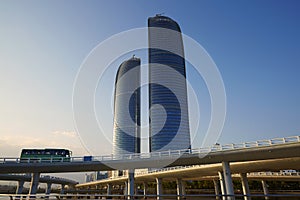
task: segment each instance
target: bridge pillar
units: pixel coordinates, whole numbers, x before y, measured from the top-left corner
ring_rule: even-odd
[[[24,180],[19,180],[21,181],[18,181],[17,187],[16,194],[22,194],[24,184]]]
[[[179,178],[176,180],[177,186],[177,199],[179,200],[184,199],[185,191],[185,186],[181,178]]]
[[[241,173],[240,175],[242,184],[243,194],[248,196],[244,196],[244,200],[251,200],[250,193],[248,181],[247,174],[245,173]]]
[[[157,188],[157,200],[161,200],[164,198],[161,197],[162,193],[162,178],[156,178]]]
[[[216,200],[219,200],[221,198],[217,195],[221,195],[220,194],[219,182],[217,180],[213,179],[214,187],[216,196]]]
[[[222,172],[218,172],[219,178],[221,189],[221,193],[222,195],[226,195],[227,193],[226,194],[226,189],[225,185],[224,176]],[[226,196],[223,196],[222,199],[225,200],[226,200]]]
[[[32,173],[30,188],[29,193],[30,195],[35,194],[36,194],[38,187],[39,183],[40,173]]]
[[[112,186],[109,182],[107,185],[107,195],[111,195],[111,188]]]
[[[48,195],[51,193],[51,189],[52,183],[47,183],[47,186],[45,194]]]
[[[264,195],[268,195],[269,193],[268,187],[266,181],[264,180],[261,181],[262,184]],[[265,199],[267,200],[270,198],[267,196],[265,196]]]
[[[224,177],[225,183],[226,193],[227,195],[231,195],[232,196],[228,196],[227,199],[232,200],[236,199],[235,198],[234,195],[234,191],[233,186],[231,173],[230,169],[230,165],[228,161],[223,161],[222,164]]]
[[[134,186],[134,169],[129,169],[128,172],[128,199],[133,199],[134,197],[134,191],[135,193]]]
[[[61,190],[60,194],[64,194],[64,192],[65,184],[62,184],[61,186]]]
[[[128,194],[128,183],[126,180],[124,183],[124,191],[123,189],[124,196],[127,196]]]
[[[146,199],[147,191],[148,186],[147,182],[143,182],[143,189],[144,187],[143,191],[144,199]]]

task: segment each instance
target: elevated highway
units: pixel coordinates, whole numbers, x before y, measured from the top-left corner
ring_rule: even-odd
[[[61,191],[63,192],[65,184],[71,187],[73,187],[79,182],[68,179],[49,176],[39,176],[39,174],[38,173],[38,177],[33,175],[32,177],[30,174],[0,174],[0,180],[11,181],[16,181],[18,182],[16,192],[16,194],[22,194],[25,181],[26,182],[31,182],[30,193],[31,194],[35,194],[37,190],[38,183],[46,183],[47,185],[46,191],[46,195],[49,195],[51,192],[51,188],[52,184],[60,184],[62,187]],[[33,182],[34,179],[37,182]],[[34,177],[35,179],[32,178]]]
[[[259,180],[282,180],[286,181],[290,180],[295,181],[300,181],[300,174],[298,173],[282,174],[284,173],[264,172],[265,171],[279,171],[283,169],[287,169],[292,166],[295,168],[299,168],[300,162],[300,157],[296,158],[288,159],[277,159],[260,161],[242,162],[237,162],[231,163],[230,167],[232,175],[232,178],[240,178],[240,174],[248,173],[248,179]],[[222,163],[217,164],[199,165],[180,167],[174,167],[156,170],[143,173],[135,173],[135,182],[155,182],[157,178],[161,178],[167,181],[176,181],[176,179],[189,180],[210,180],[219,179],[218,172],[222,171]],[[126,176],[100,180],[96,181],[79,184],[76,185],[76,188],[80,188],[93,187],[97,185],[104,185],[109,183],[116,184],[123,184],[128,178],[127,174]]]
[[[273,196],[269,193],[266,181],[300,181],[300,173],[291,173],[269,172],[270,171],[279,171],[283,169],[299,169],[300,163],[300,157],[295,158],[275,159],[244,162],[231,162],[229,173],[230,178],[224,174],[225,169],[223,163],[202,165],[186,166],[179,166],[156,170],[143,173],[136,173],[134,176],[134,182],[141,183],[144,185],[144,196],[147,196],[147,185],[151,182],[155,182],[157,187],[156,191],[157,191],[156,197],[158,198],[168,194],[163,194],[162,182],[176,181],[177,185],[177,193],[178,199],[185,195],[185,187],[184,181],[199,180],[212,180],[215,185],[215,194],[218,198],[218,195],[227,196],[227,199],[234,199],[234,192],[233,188],[230,194],[228,188],[233,186],[225,182],[227,177],[232,183],[231,179],[240,180],[242,184],[244,199],[249,200],[251,199],[251,195],[247,180],[253,180],[260,181],[262,185],[264,193],[266,199]],[[100,180],[86,183],[78,184],[75,187],[81,191],[89,189],[103,188],[107,188],[107,195],[111,194],[112,185],[122,185],[126,188],[124,194],[130,194],[128,187],[130,187],[130,174],[124,176]],[[292,197],[300,197],[295,194]],[[266,172],[260,172],[262,171],[268,171]],[[288,197],[289,195],[285,196],[283,197]]]
[[[226,162],[244,162],[275,159],[281,159],[296,158],[300,156],[300,136],[292,136],[294,137],[281,138],[236,144],[222,145],[205,148],[192,149],[191,151],[183,150],[135,154],[122,155],[117,157],[112,155],[106,156],[95,156],[89,161],[85,161],[85,157],[72,157],[68,162],[62,159],[61,162],[42,162],[36,160],[32,161],[28,158],[28,162],[20,162],[20,158],[0,158],[0,173],[46,173],[69,172],[102,171],[108,171],[118,169],[120,170],[146,168],[157,168],[179,166],[195,165],[212,164]]]
[[[0,158],[0,174],[11,173],[32,173],[31,182],[31,194],[35,193],[41,172],[42,173],[74,172],[97,171],[124,170],[129,170],[129,174],[126,178],[128,187],[128,197],[132,198],[134,194],[134,181],[141,181],[156,180],[157,186],[157,197],[161,196],[162,192],[162,179],[166,179],[176,177],[178,187],[177,189],[179,198],[183,195],[183,187],[182,180],[202,177],[207,176],[219,176],[222,194],[234,198],[234,193],[231,173],[242,175],[243,190],[245,195],[249,195],[249,188],[247,188],[248,183],[245,174],[250,172],[271,171],[278,171],[284,169],[293,169],[300,170],[300,136],[294,136],[283,138],[277,138],[269,140],[263,140],[238,144],[216,145],[210,147],[187,150],[177,150],[136,154],[121,155],[117,156],[111,155],[106,156],[74,157],[64,159],[46,162],[37,159],[24,161],[21,162],[19,158]],[[199,167],[191,169],[187,168],[184,170],[175,170],[171,172],[165,171],[157,172],[154,174],[143,174],[134,176],[134,169],[147,168],[155,168],[189,166],[198,165]],[[267,187],[264,181],[264,191],[267,191]]]
[[[64,185],[68,185],[73,186],[77,184],[78,184],[78,182],[73,180],[62,178],[51,176],[40,176],[39,181],[41,183],[47,183]],[[19,181],[30,182],[31,180],[31,175],[27,174],[0,174],[0,180],[9,181]]]

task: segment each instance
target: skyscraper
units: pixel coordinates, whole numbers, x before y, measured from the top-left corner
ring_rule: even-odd
[[[116,76],[115,82],[114,105],[114,122],[113,145],[113,154],[116,155],[131,153],[140,153],[140,83],[140,59],[133,56],[133,57],[128,60],[124,61],[119,67]]]
[[[148,34],[149,50],[148,54],[149,58],[149,94],[150,122],[149,126],[150,142],[150,152],[179,149],[187,149],[191,147],[190,137],[188,111],[186,73],[183,42],[180,27],[175,21],[168,17],[158,15],[148,18]],[[175,78],[172,74],[177,74]]]

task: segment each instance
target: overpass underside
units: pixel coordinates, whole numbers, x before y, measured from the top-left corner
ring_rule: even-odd
[[[114,179],[107,179],[86,183],[76,185],[76,189],[92,189],[107,188],[107,195],[111,195],[111,189],[113,185],[124,185],[125,190],[123,195],[128,195],[129,199],[134,196],[134,192],[130,192],[128,189],[129,185],[136,183],[143,184],[144,192],[145,197],[147,194],[147,183],[153,182],[156,184],[157,200],[167,194],[163,194],[162,182],[175,181],[177,185],[177,198],[182,200],[185,195],[185,182],[187,181],[210,180],[214,182],[215,188],[215,194],[217,199],[221,199],[226,196],[227,197],[222,199],[235,199],[235,195],[232,182],[233,179],[240,180],[242,184],[244,199],[249,200],[251,199],[251,195],[248,183],[248,180],[255,180],[260,181],[263,187],[265,198],[268,199],[270,195],[265,181],[300,181],[300,174],[289,174],[270,173],[250,174],[254,172],[278,172],[285,169],[291,169],[300,170],[300,157],[289,158],[273,159],[253,161],[239,162],[225,162],[213,164],[185,166],[180,166],[157,170],[146,173],[136,173],[134,176],[134,181],[130,180],[127,176],[112,178]]]

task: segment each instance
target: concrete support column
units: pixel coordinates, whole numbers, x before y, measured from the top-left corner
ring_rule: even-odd
[[[226,194],[226,189],[225,185],[224,176],[222,172],[218,172],[220,183],[221,189],[221,193],[222,195],[226,195],[227,193]],[[226,196],[223,196],[222,199],[225,200],[226,200]]]
[[[179,179],[176,179],[177,187],[177,199],[179,200],[183,199],[183,195],[184,195],[182,179],[181,178],[177,178]]]
[[[65,186],[63,183],[61,186],[61,190],[60,194],[64,194],[64,190]]]
[[[40,173],[32,173],[30,188],[29,193],[30,195],[35,194],[36,194],[38,187],[39,183]]]
[[[250,194],[250,190],[249,188],[247,174],[245,173],[241,173],[240,175],[242,184],[243,194],[248,196],[244,196],[244,200],[251,200],[251,197],[249,196]]]
[[[268,187],[266,181],[264,180],[260,181],[262,182],[263,192],[264,190],[264,195],[268,195],[269,193]],[[267,200],[270,198],[267,196],[265,196],[265,199]]]
[[[227,195],[234,195],[234,191],[233,186],[231,174],[229,162],[225,161],[223,161],[222,164],[223,171],[225,183],[226,191]],[[235,198],[234,196],[228,196],[227,199],[232,200],[236,199]]]
[[[135,193],[134,188],[134,169],[130,169],[129,171],[128,169],[128,199],[133,199],[134,197],[134,191]]]
[[[143,182],[143,187],[144,187],[143,191],[144,199],[146,199],[147,191],[148,186],[147,182]]]
[[[184,197],[186,194],[186,181],[183,181],[182,184],[182,193]]]
[[[112,187],[111,189],[112,186],[109,182],[107,185],[107,195],[111,195],[111,191]]]
[[[162,189],[162,178],[156,178],[157,188],[157,200],[162,200],[163,198],[161,196],[163,192]]]
[[[51,189],[52,183],[47,183],[47,186],[45,194],[48,195],[51,193]]]
[[[219,182],[218,181],[214,179],[213,181],[214,185],[215,192],[216,196],[216,200],[219,200],[221,198],[217,195],[220,195],[220,191]]]
[[[25,181],[22,180],[18,181],[17,187],[16,194],[22,194],[24,183],[24,182]]]
[[[123,191],[125,196],[129,195],[128,194],[128,185],[127,181],[125,181],[124,186],[124,190]]]

